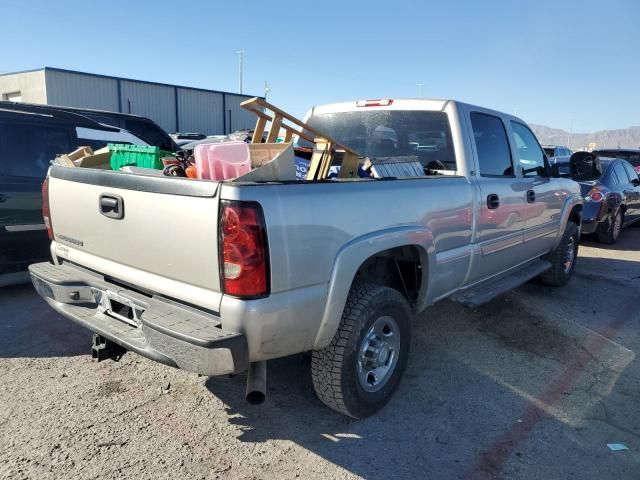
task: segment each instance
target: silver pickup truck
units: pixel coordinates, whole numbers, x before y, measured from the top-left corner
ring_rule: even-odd
[[[408,359],[412,317],[447,296],[466,305],[478,305],[536,276],[551,285],[565,285],[572,274],[577,256],[582,205],[579,185],[568,179],[554,177],[538,141],[522,119],[452,100],[394,100],[349,102],[313,108],[307,118],[308,123],[370,159],[406,156],[419,159],[425,176],[275,182],[203,181],[53,165],[44,186],[44,215],[51,239],[52,262],[29,267],[35,288],[54,310],[94,332],[94,357],[126,349],[162,363],[206,375],[233,374],[248,370],[248,400],[263,400],[267,360],[303,352],[312,352],[311,374],[318,397],[329,407],[355,418],[368,416],[387,403],[400,381]]]

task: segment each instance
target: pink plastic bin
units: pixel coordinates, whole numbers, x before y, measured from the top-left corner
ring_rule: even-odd
[[[223,180],[236,178],[251,171],[251,165],[249,149],[248,145],[244,142],[224,142],[222,143],[200,144],[195,147],[194,154],[196,165],[198,179],[217,180]]]

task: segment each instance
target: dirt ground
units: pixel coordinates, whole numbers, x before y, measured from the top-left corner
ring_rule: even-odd
[[[408,371],[394,399],[382,412],[366,420],[354,421],[328,410],[315,397],[311,383],[308,358],[303,355],[269,362],[268,400],[261,406],[250,406],[243,400],[245,377],[207,378],[165,367],[128,352],[120,362],[91,362],[89,332],[54,314],[28,285],[3,289],[0,295],[0,479],[54,479],[272,478],[413,478],[640,479],[640,372],[637,354],[640,350],[640,228],[630,228],[613,248],[584,241],[575,276],[568,287],[555,289],[531,282],[475,311],[444,301],[416,318]],[[624,443],[630,450],[612,452],[606,443]]]

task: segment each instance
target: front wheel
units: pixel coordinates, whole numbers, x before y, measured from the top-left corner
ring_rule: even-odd
[[[406,366],[409,352],[411,329],[411,311],[407,300],[397,291],[388,287],[356,282],[351,288],[338,330],[328,347],[313,351],[311,367],[314,388],[321,401],[332,409],[354,418],[367,417],[383,407],[387,403],[398,386]]]
[[[550,261],[552,265],[551,268],[540,275],[540,279],[546,284],[554,286],[563,286],[567,284],[572,275],[578,255],[579,229],[578,225],[570,221],[567,224],[561,240],[554,250],[545,255],[544,259]]]

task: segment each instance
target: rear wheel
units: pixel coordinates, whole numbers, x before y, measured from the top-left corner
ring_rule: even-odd
[[[572,222],[568,222],[560,242],[555,249],[550,252],[542,258],[551,262],[551,268],[540,275],[540,279],[546,284],[554,286],[562,286],[566,285],[571,277],[574,270],[578,252],[579,234],[579,226]]]
[[[354,418],[367,417],[383,407],[389,400],[399,384],[408,359],[411,327],[411,311],[407,300],[397,291],[389,287],[355,282],[351,289],[339,327],[332,341],[327,347],[313,352],[311,369],[314,388],[321,401],[334,410]]]
[[[623,212],[619,209],[609,220],[608,225],[606,225],[604,230],[597,233],[599,241],[606,244],[612,244],[616,243],[618,239],[623,226],[624,216]]]

